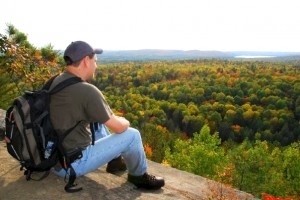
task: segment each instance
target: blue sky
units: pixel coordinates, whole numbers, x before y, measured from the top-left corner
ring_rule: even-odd
[[[300,52],[300,4],[295,0],[104,0],[74,0],[70,1],[58,0],[47,0],[43,1],[31,0],[7,0],[1,3],[0,22],[0,32],[5,33],[6,23],[11,23],[22,32],[26,33],[30,42],[37,47],[42,47],[49,44],[53,45],[55,49],[64,49],[71,41],[82,40],[89,42],[92,46],[102,48],[106,50],[148,49],[208,50],[231,51],[289,51]]]

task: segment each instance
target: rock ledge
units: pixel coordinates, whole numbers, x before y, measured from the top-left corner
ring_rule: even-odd
[[[126,180],[127,176],[126,172],[116,175],[106,173],[104,166],[84,176],[77,179],[77,183],[84,188],[81,192],[69,194],[64,191],[64,179],[51,174],[46,178],[41,181],[26,181],[22,171],[20,171],[19,163],[10,156],[7,152],[5,143],[1,140],[0,145],[0,200],[10,200],[12,199],[25,200],[29,199],[34,200],[72,199],[73,200],[91,199],[112,200],[130,200],[134,199],[149,200],[170,200],[179,199],[186,200],[226,199],[230,200],[237,199],[256,199],[250,194],[230,188],[227,188],[223,185],[205,178],[186,172],[169,167],[150,161],[148,161],[149,168],[148,172],[164,177],[166,184],[162,189],[155,191],[149,191],[138,189]],[[0,129],[5,126],[3,122],[5,111],[0,109]]]

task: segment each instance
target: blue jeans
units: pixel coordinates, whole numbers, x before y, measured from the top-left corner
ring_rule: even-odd
[[[84,175],[104,165],[113,159],[120,155],[124,158],[129,174],[136,176],[142,175],[146,172],[147,168],[147,164],[141,137],[140,133],[137,129],[129,128],[121,134],[111,134],[108,130],[105,125],[100,124],[98,129],[95,133],[95,145],[89,145],[86,149],[82,151],[83,157],[80,159],[72,163],[72,167],[73,167],[76,173],[77,177]],[[67,173],[63,168],[58,171],[54,170],[51,171],[59,176],[66,177]]]

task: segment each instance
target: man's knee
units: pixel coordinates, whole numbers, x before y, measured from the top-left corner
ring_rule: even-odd
[[[138,130],[134,128],[130,127],[124,132],[126,132],[130,135],[131,135],[136,138],[141,139],[141,135],[139,131],[140,130]]]
[[[134,128],[130,127],[126,130],[131,131],[137,134],[140,134],[139,130],[138,130]]]

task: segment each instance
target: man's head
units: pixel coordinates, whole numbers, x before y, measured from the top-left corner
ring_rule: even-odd
[[[102,49],[93,49],[90,45],[85,42],[81,41],[75,41],[70,44],[66,49],[64,53],[64,59],[67,65],[67,66],[66,70],[71,73],[72,73],[79,77],[83,80],[87,81],[92,79],[94,76],[97,66],[97,56],[94,54],[100,54],[103,52]]]
[[[72,42],[66,49],[64,53],[64,59],[67,65],[71,65],[81,60],[85,57],[88,56],[92,56],[95,54],[100,54],[104,51],[101,49],[93,49],[88,43],[81,41],[74,41],[76,42]]]

